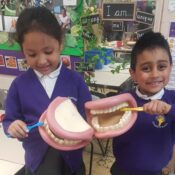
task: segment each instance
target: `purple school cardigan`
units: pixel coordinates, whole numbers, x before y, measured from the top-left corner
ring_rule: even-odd
[[[67,69],[63,64],[52,94],[50,100],[43,87],[32,69],[30,69],[26,72],[15,79],[12,83],[7,96],[5,108],[6,116],[3,122],[3,127],[6,134],[9,126],[14,120],[19,119],[24,121],[28,124],[32,124],[37,122],[42,113],[46,110],[49,104],[52,100],[58,96],[66,97],[70,97],[77,107],[78,110],[85,118],[84,103],[91,100],[91,95],[81,75],[74,71]],[[25,151],[25,165],[33,172],[35,171],[41,162],[48,148],[48,146],[42,139],[37,128],[30,132],[28,137],[22,140]],[[71,168],[72,172],[79,168],[82,162],[82,149],[72,151],[59,151],[70,168]]]
[[[161,115],[151,115],[144,112],[138,112],[138,117],[134,125],[129,131],[122,135],[113,139],[113,152],[117,162],[118,166],[126,171],[131,171],[136,173],[134,174],[140,174],[137,172],[142,172],[144,171],[149,172],[153,172],[160,171],[168,162],[171,159],[173,146],[175,142],[175,91],[165,89],[165,92],[161,100],[167,103],[172,105],[172,107],[168,114],[163,116],[165,120],[161,123],[159,123],[158,119]],[[136,100],[138,106],[142,106],[151,100],[145,100],[138,97],[134,90],[131,93]]]

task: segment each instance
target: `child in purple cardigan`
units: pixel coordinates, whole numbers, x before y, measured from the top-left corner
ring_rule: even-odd
[[[130,92],[136,100],[138,106],[143,106],[144,112],[138,112],[138,118],[134,125],[129,131],[122,135],[113,139],[113,152],[116,159],[111,168],[111,175],[161,175],[163,169],[168,163],[172,157],[174,141],[175,141],[175,91],[165,89],[166,84],[167,85],[172,67],[172,59],[168,43],[160,33],[148,32],[139,39],[132,50],[131,57],[130,73],[133,80],[137,85],[136,89],[131,91]]]
[[[25,150],[25,175],[85,175],[85,169],[82,156],[82,149],[71,151],[60,151],[50,147],[50,146],[43,141],[37,129],[33,129],[29,134],[26,130],[26,125],[37,123],[41,115],[47,108],[51,101],[53,101],[57,96],[66,97],[70,97],[81,115],[85,118],[84,103],[91,100],[91,95],[81,75],[65,67],[60,60],[60,54],[62,47],[62,29],[54,15],[47,9],[43,7],[26,8],[20,15],[16,24],[17,38],[28,64],[30,67],[26,72],[15,79],[12,83],[7,96],[5,107],[6,116],[3,122],[3,125],[5,133],[10,135],[15,138],[19,139],[23,142],[23,146]]]

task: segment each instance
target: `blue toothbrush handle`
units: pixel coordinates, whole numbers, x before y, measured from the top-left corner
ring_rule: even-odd
[[[44,122],[37,122],[37,123],[33,125],[27,126],[28,131],[29,131],[34,128],[39,126],[43,126],[44,124]]]
[[[9,138],[13,138],[10,134],[6,134],[7,137]]]
[[[37,122],[37,123],[33,125],[27,126],[27,131],[30,132],[31,130],[32,129],[39,126],[43,126],[44,124],[44,122]],[[9,134],[7,134],[5,135],[9,138],[14,138]]]

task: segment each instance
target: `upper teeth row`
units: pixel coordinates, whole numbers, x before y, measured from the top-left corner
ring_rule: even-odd
[[[117,110],[121,109],[119,108],[127,107],[128,105],[128,103],[124,102],[126,103],[122,103],[116,106],[111,107],[111,108],[99,110],[90,110],[90,113],[93,115],[100,114],[104,114],[114,112]]]

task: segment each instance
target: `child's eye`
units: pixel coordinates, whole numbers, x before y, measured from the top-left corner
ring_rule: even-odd
[[[145,66],[140,69],[144,72],[148,72],[152,69],[150,67],[146,66]]]
[[[48,55],[52,54],[52,51],[45,51],[45,54]]]
[[[160,70],[161,71],[166,69],[167,67],[167,65],[163,64],[159,65],[158,66],[158,70]]]
[[[28,56],[33,58],[36,57],[36,54],[28,54]]]

